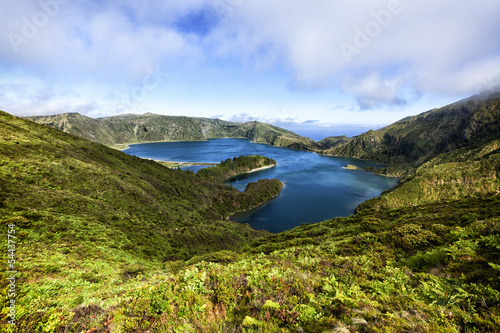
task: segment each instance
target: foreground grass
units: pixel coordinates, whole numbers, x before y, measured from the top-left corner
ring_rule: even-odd
[[[213,252],[184,261],[144,264],[141,270],[127,266],[127,258],[109,260],[110,266],[103,265],[101,253],[90,265],[95,271],[93,276],[82,275],[78,268],[70,266],[72,255],[62,255],[56,264],[63,268],[58,273],[52,262],[40,265],[51,270],[52,280],[28,289],[22,300],[23,325],[48,332],[68,331],[73,332],[94,328],[99,331],[109,329],[114,332],[229,332],[234,331],[257,332],[329,332],[494,332],[500,330],[500,251],[499,224],[500,206],[498,196],[427,205],[414,209],[383,210],[375,214],[362,214],[299,227],[290,231],[260,239],[242,250]],[[126,267],[130,270],[129,275],[123,272]],[[77,297],[75,289],[83,294]]]

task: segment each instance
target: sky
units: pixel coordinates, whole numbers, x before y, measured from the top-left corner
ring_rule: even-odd
[[[26,116],[76,112],[93,118],[128,113],[142,114],[148,112],[160,114],[219,118],[232,121],[261,121],[305,133],[319,131],[335,135],[378,128],[403,118],[454,102],[481,92],[494,91],[500,87],[500,1],[496,0],[418,0],[172,0],[168,1],[152,0],[25,0],[0,2],[0,109],[18,116]]]

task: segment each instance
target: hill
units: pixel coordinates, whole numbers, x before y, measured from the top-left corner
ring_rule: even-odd
[[[247,225],[224,220],[236,212],[255,207],[278,194],[283,184],[277,180],[263,180],[249,185],[244,193],[231,187],[207,181],[192,173],[167,168],[155,162],[134,157],[104,146],[0,111],[0,221],[5,231],[9,228],[15,232],[11,244],[15,244],[16,267],[19,273],[16,277],[17,306],[16,311],[18,317],[31,322],[39,320],[40,310],[54,306],[70,308],[89,301],[87,292],[91,291],[96,300],[108,298],[106,285],[113,284],[116,291],[124,287],[129,278],[152,269],[161,269],[166,260],[188,259],[193,256],[223,250],[235,250],[244,246],[255,238],[265,236],[266,232],[253,230]],[[8,274],[3,266],[1,287],[6,288]],[[67,284],[72,284],[81,292],[68,294]],[[43,300],[39,307],[33,307],[31,302],[37,298]],[[2,308],[7,309],[8,298],[2,298]],[[7,262],[7,247],[0,257]],[[62,288],[60,292],[50,292],[55,288]]]
[[[494,139],[499,139],[500,127],[500,93],[485,97],[475,96],[444,107],[432,110],[413,117],[408,117],[381,129],[374,131],[372,130],[353,138],[344,144],[325,151],[326,154],[356,157],[388,164],[406,164],[419,165],[440,154],[449,152],[462,147],[477,147]]]
[[[318,145],[325,149],[333,148],[344,144],[351,141],[352,140],[348,137],[344,135],[345,136],[334,136],[325,138],[318,142]]]
[[[35,122],[44,124],[89,140],[101,143],[109,146],[121,144],[163,141],[197,141],[215,138],[229,137],[234,138],[246,138],[256,142],[270,144],[275,146],[306,150],[316,150],[318,146],[315,141],[298,135],[290,131],[275,126],[257,122],[239,123],[229,122],[218,119],[158,115],[149,113],[142,115],[125,115],[94,119],[75,113],[68,113],[50,116],[27,117]]]

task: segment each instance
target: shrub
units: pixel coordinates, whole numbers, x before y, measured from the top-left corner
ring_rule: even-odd
[[[27,238],[28,234],[28,232],[26,231],[22,231],[18,233],[17,236],[19,240],[23,240]]]
[[[439,238],[436,234],[430,231],[422,229],[420,225],[412,224],[407,224],[400,227],[395,230],[393,234],[394,243],[399,246],[407,250],[423,247],[428,245],[429,243],[437,241]]]
[[[26,218],[27,217],[21,216],[13,216],[15,217],[8,218],[2,221],[2,223],[6,226],[10,225],[14,225],[16,229],[17,228],[29,228],[31,225],[31,221]]]
[[[369,217],[365,217],[361,222],[362,227],[365,231],[369,232],[374,233],[378,232],[382,230],[382,220],[379,220],[381,219],[370,216]]]
[[[278,310],[280,308],[280,304],[270,300],[267,300],[263,306],[263,309],[266,310]]]
[[[27,212],[22,215],[28,219],[33,220],[37,220],[44,216],[43,215],[43,214],[35,210],[31,210]]]
[[[469,213],[461,216],[460,220],[460,224],[463,226],[466,226],[477,221],[478,217],[478,215],[474,213]]]
[[[260,321],[249,316],[246,316],[243,321],[242,324],[243,327],[250,327],[259,326],[260,322]]]
[[[146,270],[146,269],[142,264],[138,263],[133,263],[135,264],[130,264],[123,267],[122,271],[122,275],[127,278],[132,278],[137,276],[138,275],[143,274]]]
[[[407,259],[407,264],[411,269],[419,271],[438,266],[438,265],[446,263],[448,257],[446,253],[440,249],[432,249],[434,250],[423,253],[420,252],[413,256]]]
[[[95,270],[90,271],[92,272],[85,272],[81,274],[81,278],[91,283],[97,283],[100,281],[100,277],[98,276],[98,272]]]
[[[433,224],[431,227],[432,231],[437,234],[439,235],[443,235],[447,233],[451,230],[451,228],[446,226],[442,224]]]

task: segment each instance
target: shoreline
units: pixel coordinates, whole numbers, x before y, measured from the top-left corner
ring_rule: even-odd
[[[254,169],[251,170],[243,173],[241,174],[251,173],[263,170],[269,169],[277,166],[277,164],[273,164],[271,165],[265,166]]]
[[[231,221],[239,223],[248,223],[246,222],[240,222],[232,220],[233,217],[256,209],[262,206],[267,204],[272,200],[277,198],[282,192],[283,188],[285,188],[286,184],[280,181],[282,185],[282,186],[279,193],[271,197],[264,202],[255,206],[236,212],[232,213],[225,218],[226,221]]]
[[[166,161],[150,159],[160,164],[170,168],[182,167],[199,166],[215,166],[221,164],[219,163],[214,163],[194,162],[182,162]]]
[[[261,167],[247,171],[238,173],[227,178],[223,180],[223,183],[231,182],[233,180],[238,178],[239,176],[256,172],[272,168],[278,165],[276,164],[271,164],[273,165],[269,165],[262,167]]]

